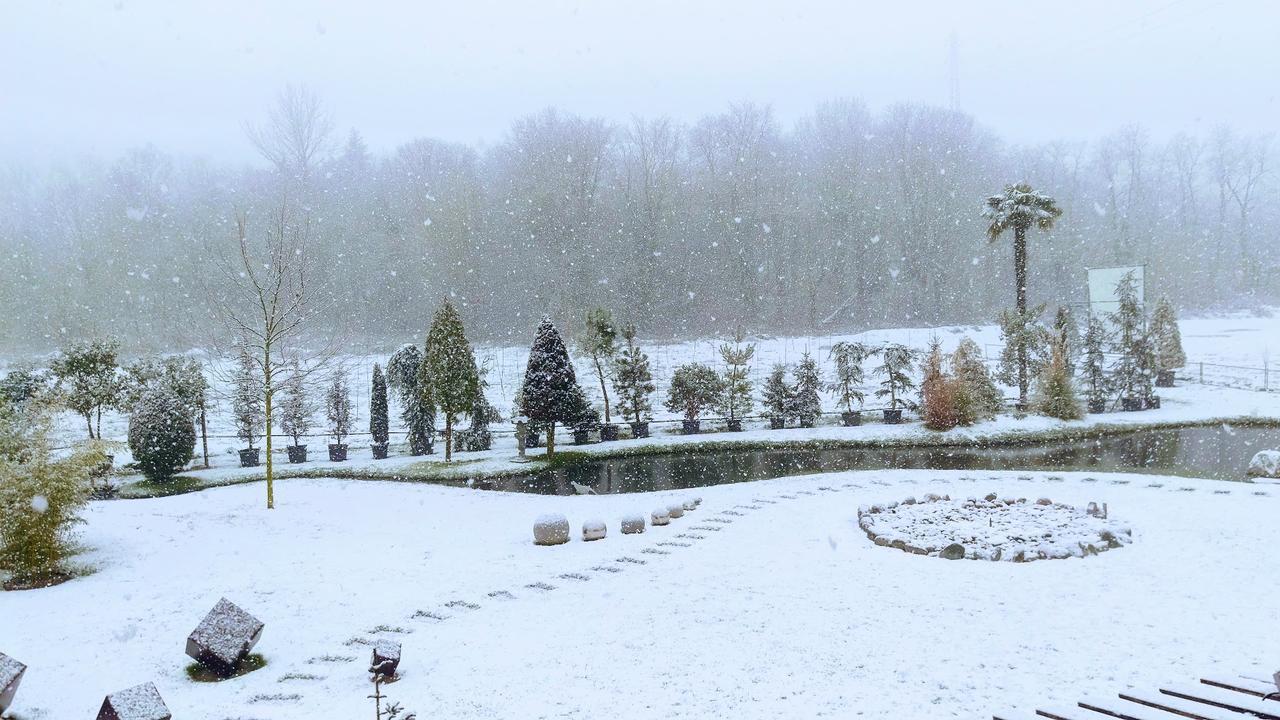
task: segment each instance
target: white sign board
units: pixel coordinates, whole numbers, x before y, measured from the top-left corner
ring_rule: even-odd
[[[1089,268],[1087,281],[1091,315],[1103,315],[1114,312],[1118,308],[1117,287],[1126,274],[1132,273],[1136,283],[1137,294],[1140,301],[1145,305],[1145,265],[1102,268]]]

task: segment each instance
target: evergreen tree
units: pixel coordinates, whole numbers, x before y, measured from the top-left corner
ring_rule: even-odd
[[[569,424],[577,422],[584,414],[585,398],[577,382],[574,367],[570,361],[561,336],[549,319],[544,318],[537,331],[531,348],[522,389],[525,415],[545,426],[547,431],[547,457],[554,456],[555,423]]]
[[[371,383],[369,428],[372,442],[376,445],[386,445],[389,441],[389,427],[387,385],[381,366],[375,362]]]
[[[909,373],[913,369],[915,352],[902,344],[892,343],[883,347],[879,353],[882,362],[875,370],[875,374],[882,377],[879,390],[875,393],[877,397],[890,397],[889,410],[895,410],[900,406],[913,410],[916,405],[902,395],[915,388],[915,384],[911,379]]]
[[[254,441],[263,435],[265,428],[265,413],[263,403],[262,380],[258,365],[245,347],[241,346],[238,350],[236,365],[232,380],[232,408],[238,437],[245,441],[249,450],[254,449]]]
[[[596,371],[604,405],[604,422],[611,423],[610,404],[606,384],[606,375],[617,352],[616,342],[617,331],[610,311],[604,308],[595,308],[587,311],[585,319],[585,330],[580,346],[583,352],[590,357]]]
[[[1066,349],[1063,343],[1059,342],[1054,345],[1050,361],[1043,370],[1039,379],[1037,396],[1035,405],[1038,412],[1044,415],[1064,420],[1076,420],[1083,416],[1073,388],[1072,376],[1068,369],[1066,361]]]
[[[865,378],[863,362],[874,354],[873,350],[861,342],[840,341],[834,344],[829,354],[829,359],[835,362],[835,380],[828,385],[828,389],[837,393],[839,404],[852,413],[855,400],[860,407],[866,398],[862,388]]]
[[[172,384],[157,379],[143,389],[131,409],[128,430],[128,445],[139,468],[150,481],[164,481],[188,463],[193,456],[196,438],[190,404],[178,394]]]
[[[1136,280],[1131,272],[1125,275],[1117,285],[1117,310],[1108,317],[1115,330],[1113,336],[1113,352],[1118,356],[1112,365],[1111,380],[1122,398],[1145,399],[1153,396],[1152,385],[1154,360],[1146,330],[1146,319],[1137,290]]]
[[[284,434],[292,439],[294,446],[303,446],[305,437],[314,426],[313,419],[316,407],[306,390],[304,376],[297,360],[290,360],[288,373],[280,385],[281,395],[279,406],[280,428]]]
[[[1027,388],[1023,383],[1023,373],[1027,379],[1037,377],[1047,361],[1051,335],[1038,321],[1045,308],[1043,304],[1024,312],[1003,311],[999,319],[1003,346],[1000,357],[998,378],[1002,384],[1019,387],[1019,407],[1025,407]]]
[[[470,424],[467,429],[458,434],[457,446],[468,451],[483,451],[491,448],[492,437],[489,427],[490,423],[501,421],[500,415],[487,398],[486,391],[489,386],[487,376],[489,369],[487,363],[478,366],[476,393],[472,406],[467,412]]]
[[[944,358],[941,348],[941,342],[935,337],[931,342],[929,349],[922,364],[923,375],[920,390],[922,419],[926,428],[943,431],[956,427],[960,422],[954,383],[944,372]]]
[[[1105,407],[1110,391],[1110,383],[1105,370],[1105,349],[1109,342],[1109,335],[1102,320],[1097,317],[1091,317],[1088,323],[1083,341],[1083,365],[1082,372],[1087,394],[1088,401],[1091,407]]]
[[[1182,344],[1176,311],[1166,297],[1161,297],[1153,311],[1151,323],[1151,335],[1154,345],[1156,371],[1170,372],[1186,365],[1186,357]]]
[[[981,349],[975,341],[966,337],[958,345],[951,357],[951,371],[957,384],[956,391],[956,405],[959,424],[966,425],[994,416],[1003,408],[1003,395],[995,383],[984,362]]]
[[[1079,329],[1073,313],[1068,305],[1062,305],[1057,308],[1053,326],[1056,342],[1062,344],[1065,352],[1065,360],[1068,373],[1074,376],[1081,352]]]
[[[665,406],[673,412],[682,412],[686,420],[696,421],[707,407],[713,407],[719,402],[724,391],[723,383],[719,375],[711,368],[698,363],[688,363],[677,368],[673,376]]]
[[[401,407],[401,417],[407,428],[410,454],[416,456],[430,453],[435,429],[435,408],[430,405],[430,398],[421,388],[422,353],[415,345],[406,344],[394,353],[389,361],[387,369],[387,381],[389,386],[397,391]]]
[[[792,406],[790,415],[797,418],[802,427],[811,427],[822,412],[819,390],[822,386],[819,368],[809,352],[805,352],[795,369],[793,391],[791,396]]]
[[[13,408],[21,409],[34,400],[42,396],[47,389],[45,378],[33,368],[28,366],[21,366],[11,369],[0,381],[0,404]]]
[[[793,408],[793,390],[786,380],[786,366],[779,363],[773,366],[763,389],[763,396],[764,404],[771,417],[786,420]]]
[[[84,418],[90,439],[101,438],[101,416],[104,408],[117,406],[120,400],[122,384],[118,374],[118,362],[119,342],[113,339],[96,339],[88,342],[73,345],[60,351],[51,364],[51,370],[57,381],[57,388],[67,407]]]
[[[614,364],[614,387],[619,399],[618,409],[624,418],[630,417],[632,422],[640,422],[651,413],[652,408],[649,398],[656,389],[650,369],[649,359],[636,342],[636,329],[634,324],[628,324],[622,330],[625,346]]]
[[[329,432],[334,437],[336,445],[343,445],[345,438],[350,434],[350,422],[351,400],[345,370],[340,367],[334,371],[325,399],[326,415],[329,422]]]
[[[140,359],[126,368],[117,404],[124,412],[129,412],[133,405],[141,399],[144,390],[158,381],[166,384],[187,409],[193,420],[199,422],[205,468],[209,467],[207,424],[207,414],[209,407],[208,391],[209,387],[202,364],[196,358],[177,356],[162,358],[151,357]]]
[[[473,351],[466,337],[461,319],[454,307],[446,300],[434,317],[427,339],[423,356],[420,388],[424,395],[424,403],[437,408],[445,420],[445,461],[451,461],[454,425],[459,415],[473,410],[480,378]]]
[[[729,419],[737,419],[753,410],[752,386],[749,377],[749,362],[754,356],[756,345],[752,344],[743,345],[744,333],[740,328],[735,334],[733,343],[722,343],[719,348],[719,353],[726,366],[722,383],[724,388],[719,405]]]

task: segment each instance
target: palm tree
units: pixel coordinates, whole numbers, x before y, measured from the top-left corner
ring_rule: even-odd
[[[982,216],[991,221],[987,231],[988,239],[994,243],[1005,231],[1012,228],[1014,232],[1014,256],[1016,283],[1016,306],[1021,322],[1026,323],[1027,258],[1026,231],[1033,226],[1043,230],[1052,230],[1055,219],[1063,213],[1052,197],[1035,192],[1029,184],[1005,185],[1004,192],[988,197]],[[1028,379],[1027,348],[1023,342],[1018,348],[1019,405],[1025,408],[1027,401]]]

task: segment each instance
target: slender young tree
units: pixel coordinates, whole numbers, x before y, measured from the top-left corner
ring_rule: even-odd
[[[793,389],[786,379],[786,366],[780,363],[773,365],[769,376],[764,384],[763,393],[764,405],[772,417],[781,419],[785,422],[793,408]]]
[[[238,437],[246,441],[249,450],[254,449],[254,441],[263,434],[265,416],[258,367],[247,349],[241,347],[238,354],[232,387],[232,407]]]
[[[1039,376],[1036,409],[1041,414],[1063,420],[1075,420],[1081,418],[1083,414],[1077,400],[1071,376],[1066,361],[1066,349],[1063,342],[1055,342],[1050,361]]]
[[[619,401],[618,409],[624,418],[630,418],[631,422],[641,423],[652,410],[650,397],[656,389],[650,369],[649,358],[639,346],[636,340],[636,329],[634,324],[628,324],[623,329],[622,334],[625,344],[614,364],[613,382]]]
[[[862,388],[865,378],[863,362],[873,354],[872,349],[860,342],[841,341],[834,344],[829,352],[829,359],[835,362],[835,379],[828,385],[828,389],[838,394],[838,404],[851,413],[854,409],[854,402],[861,406],[866,398]]]
[[[1052,230],[1055,221],[1062,213],[1054,198],[1035,192],[1029,184],[1021,183],[1014,185],[1007,185],[1002,193],[988,197],[982,216],[990,221],[987,230],[988,239],[993,242],[997,240],[1008,230],[1013,229],[1016,297],[1016,313],[1024,317],[1022,325],[1026,327],[1027,299],[1027,231],[1033,227],[1045,231]],[[1029,372],[1026,347],[1019,347],[1017,381],[1020,405],[1026,406],[1029,381]]]
[[[689,363],[678,367],[673,375],[666,402],[666,407],[673,412],[681,412],[686,420],[693,421],[698,420],[703,411],[719,402],[724,392],[723,382],[718,374],[710,367],[697,363]]]
[[[445,422],[445,461],[451,461],[454,425],[461,414],[469,412],[474,406],[480,380],[473,350],[466,337],[461,319],[453,305],[447,299],[434,317],[426,342],[421,369],[420,391],[424,393],[424,404],[433,406],[439,410]]]
[[[945,357],[941,349],[941,341],[935,337],[931,342],[927,353],[922,364],[922,379],[920,388],[921,406],[921,414],[925,427],[934,430],[945,431],[953,428],[960,424],[960,414],[958,410],[955,383],[944,372]]]
[[[89,439],[101,439],[101,418],[103,409],[119,405],[122,394],[122,383],[119,375],[118,356],[120,343],[113,339],[97,339],[71,346],[60,351],[51,364],[51,370],[57,381],[57,388],[67,407],[85,419]]]
[[[330,434],[334,437],[337,445],[344,445],[344,441],[350,432],[351,412],[351,399],[345,370],[339,366],[332,374],[331,381],[326,394],[325,402]]]
[[[881,387],[875,393],[877,397],[890,397],[890,410],[897,409],[899,405],[912,410],[916,405],[902,395],[916,387],[909,374],[914,364],[915,352],[904,345],[892,343],[883,347],[879,353],[881,364],[875,368],[875,374],[883,377],[880,383]]]
[[[586,312],[584,334],[580,342],[580,348],[591,359],[596,372],[603,401],[605,423],[611,422],[609,397],[607,392],[606,377],[611,367],[613,359],[617,352],[616,342],[617,332],[610,310],[603,308],[593,308]]]
[[[1110,341],[1104,321],[1097,317],[1091,317],[1088,322],[1086,332],[1083,339],[1083,365],[1082,372],[1089,404],[1091,408],[1105,408],[1110,392],[1110,382],[1106,374],[1105,351]]]
[[[794,370],[794,384],[791,396],[792,408],[789,414],[797,418],[803,428],[812,426],[822,411],[819,392],[822,386],[820,371],[816,362],[807,350]]]
[[[1154,364],[1147,332],[1145,312],[1138,294],[1136,280],[1132,272],[1125,274],[1116,286],[1117,308],[1109,317],[1110,324],[1115,328],[1113,335],[1113,350],[1117,359],[1112,363],[1111,374],[1114,386],[1122,398],[1146,399],[1152,396],[1150,373]]]
[[[375,363],[373,370],[371,384],[369,425],[371,440],[374,445],[385,446],[389,441],[389,427],[387,385],[385,377],[380,365]]]
[[[749,377],[749,363],[754,356],[756,348],[755,344],[742,344],[746,336],[740,327],[734,337],[733,343],[724,343],[719,346],[719,353],[726,366],[723,381],[724,391],[719,405],[729,419],[734,420],[751,412],[753,408],[752,387]]]
[[[577,382],[574,368],[570,360],[561,335],[549,319],[544,318],[539,326],[529,354],[522,390],[522,398],[525,415],[547,429],[547,458],[554,457],[555,423],[571,424],[578,421],[584,414],[584,396]]]
[[[1006,311],[1002,312],[999,319],[1003,344],[999,367],[999,379],[1003,384],[1019,387],[1019,408],[1026,408],[1024,389],[1022,385],[1024,371],[1036,377],[1047,362],[1052,335],[1038,320],[1045,307],[1042,303],[1026,312]]]

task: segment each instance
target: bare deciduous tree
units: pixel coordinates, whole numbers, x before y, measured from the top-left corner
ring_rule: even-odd
[[[278,95],[275,106],[269,111],[267,121],[260,125],[246,124],[245,131],[248,138],[261,155],[271,163],[280,174],[303,180],[308,179],[324,154],[328,151],[333,124],[332,120],[318,97],[304,86],[287,85]]]

